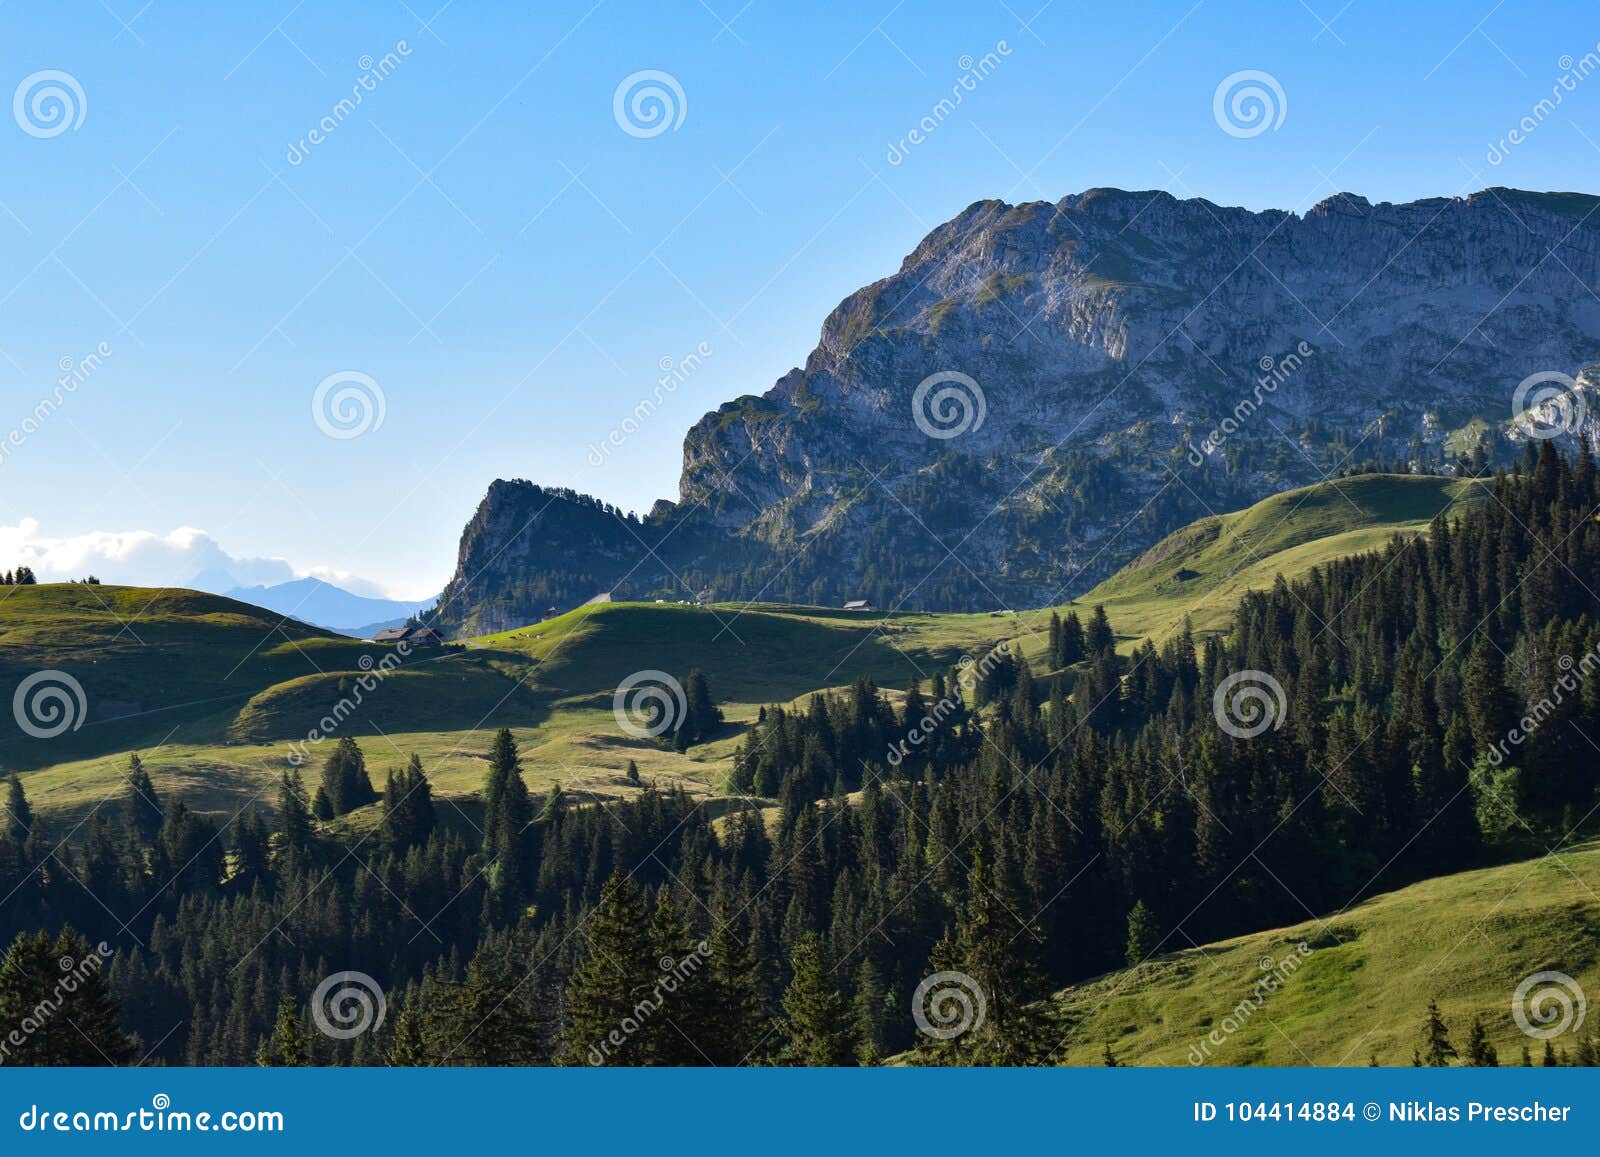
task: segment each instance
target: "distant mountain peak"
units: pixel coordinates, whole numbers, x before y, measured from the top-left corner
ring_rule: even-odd
[[[366,637],[376,630],[401,623],[434,603],[433,599],[410,601],[368,597],[357,595],[315,576],[308,576],[277,584],[233,588],[220,593],[240,601],[263,607],[313,625],[340,632]]]

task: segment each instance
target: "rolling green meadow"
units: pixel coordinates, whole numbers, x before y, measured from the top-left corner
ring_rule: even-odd
[[[1044,671],[1047,621],[1053,608],[985,614],[855,612],[774,604],[610,603],[581,607],[536,625],[440,648],[415,649],[369,693],[339,732],[359,736],[376,768],[402,765],[413,752],[421,757],[438,793],[468,809],[481,784],[490,732],[505,725],[518,737],[530,790],[541,794],[557,783],[584,799],[633,791],[622,773],[631,759],[650,780],[709,796],[721,789],[742,727],[766,704],[789,703],[865,676],[894,691],[1006,642]],[[197,810],[225,816],[267,792],[287,766],[292,748],[394,648],[326,632],[238,602],[191,591],[56,584],[7,588],[0,596],[0,677],[11,683],[42,667],[67,670],[82,682],[91,707],[83,728],[44,742],[6,733],[0,767],[19,772],[37,808],[79,817],[120,789],[128,752],[139,751],[159,787],[181,792]],[[1420,534],[1436,514],[1473,500],[1481,483],[1430,477],[1363,475],[1276,495],[1242,512],[1204,520],[1172,535],[1063,611],[1104,605],[1124,651],[1143,639],[1161,640],[1189,616],[1199,636],[1224,632],[1240,596],[1344,555],[1379,548],[1394,534]],[[650,667],[680,677],[696,666],[706,672],[730,726],[716,740],[684,755],[624,735],[612,714],[612,692],[631,672]]]

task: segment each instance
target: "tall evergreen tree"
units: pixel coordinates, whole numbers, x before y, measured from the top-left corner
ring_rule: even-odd
[[[1421,1054],[1423,1064],[1428,1067],[1448,1067],[1450,1060],[1457,1058],[1459,1054],[1450,1039],[1447,1025],[1440,1014],[1436,1001],[1430,999],[1427,1009],[1427,1016],[1424,1027]]]
[[[566,997],[567,1021],[562,1055],[565,1064],[648,1065],[655,1059],[650,1052],[652,1034],[641,1032],[653,1011],[648,1008],[656,977],[656,962],[651,956],[650,930],[642,896],[631,878],[619,870],[606,881],[598,904],[586,927],[586,948],[568,986]]]
[[[689,673],[684,683],[685,699],[685,717],[677,722],[676,731],[683,736],[685,744],[704,742],[713,735],[722,722],[722,714],[713,701],[708,680],[699,668],[694,668]]]
[[[401,851],[423,844],[434,829],[435,817],[430,785],[418,756],[412,753],[405,768],[398,773],[389,773],[384,794],[384,830],[392,846]]]
[[[784,1014],[782,1032],[784,1040],[779,1059],[782,1064],[814,1067],[850,1067],[858,1064],[860,1043],[850,1003],[833,984],[820,935],[814,932],[806,932],[795,945],[792,954],[793,978],[782,999]]]
[[[1515,705],[1506,685],[1500,651],[1485,632],[1480,632],[1474,640],[1465,669],[1462,696],[1475,752],[1480,754],[1496,749],[1507,739],[1515,718]]]
[[[1082,661],[1088,653],[1088,648],[1085,631],[1081,620],[1074,610],[1065,617],[1062,625],[1061,646],[1058,666],[1067,667]]]
[[[709,944],[702,947],[670,892],[664,888],[658,897],[650,933],[651,955],[658,969],[650,997],[660,1005],[642,1028],[641,1035],[648,1038],[646,1048],[654,1064],[661,1066],[702,1066],[716,1063],[711,1053],[715,1051],[714,1030],[717,1019],[717,982],[709,957]]]
[[[941,1064],[1010,1066],[1040,1064],[1061,1039],[1049,1010],[1042,1003],[1050,990],[1039,962],[1040,931],[1031,925],[1018,926],[1018,901],[981,855],[976,855],[968,874],[965,905],[958,916],[953,937],[946,937],[932,954],[929,966],[952,977],[924,993],[924,1015],[935,1028],[954,1031],[954,1036],[921,1042],[923,1055]],[[941,998],[960,1007],[954,1024],[943,1024],[937,1015]]]
[[[0,960],[0,1025],[17,1034],[4,1042],[11,1047],[0,1053],[0,1064],[23,1066],[118,1066],[137,1058],[137,1041],[124,1034],[119,1025],[119,1005],[104,974],[106,959],[75,931],[66,927],[53,939],[43,931],[18,935]]]
[[[149,775],[138,754],[130,754],[124,803],[125,820],[129,831],[137,843],[146,846],[153,844],[162,827],[164,815],[159,796]]]
[[[1474,1015],[1470,1028],[1465,1063],[1473,1067],[1499,1067],[1497,1052],[1489,1041],[1487,1031],[1483,1023],[1481,1015]]]
[[[472,958],[463,981],[438,981],[433,989],[424,1037],[428,1054],[439,1065],[482,1067],[538,1064],[548,1062],[548,1015],[537,1005],[543,988],[514,957],[511,943],[503,939],[482,945]]]
[[[378,798],[367,772],[363,753],[352,737],[343,735],[324,763],[322,788],[335,816],[341,816],[373,802]]]
[[[19,778],[14,774],[7,780],[7,797],[5,807],[6,832],[13,841],[19,845],[26,843],[33,826],[33,812]]]
[[[504,904],[516,903],[527,891],[526,830],[532,821],[531,804],[522,774],[517,744],[509,728],[502,728],[496,734],[492,745],[484,792],[484,850],[492,865],[488,874],[493,892]]]
[[[716,919],[710,943],[715,992],[712,1029],[707,1038],[707,1050],[713,1062],[720,1066],[754,1065],[759,1060],[758,1051],[768,1042],[771,1020],[761,989],[759,955],[742,936],[724,909]]]
[[[263,1040],[256,1054],[257,1064],[263,1067],[306,1067],[312,1064],[311,1047],[293,997],[285,992],[279,999],[273,1030],[270,1036]]]
[[[292,768],[282,774],[277,795],[279,849],[288,854],[305,853],[312,848],[315,838],[312,816],[307,803],[303,781],[298,770]]]
[[[1096,605],[1093,609],[1086,631],[1086,646],[1088,656],[1096,658],[1113,654],[1115,649],[1115,636],[1103,605]]]
[[[1127,940],[1124,955],[1125,963],[1130,967],[1140,964],[1150,957],[1159,947],[1161,940],[1160,929],[1150,908],[1140,898],[1129,912],[1127,918]]]

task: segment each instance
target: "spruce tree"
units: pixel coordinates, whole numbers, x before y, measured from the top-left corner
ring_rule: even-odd
[[[531,804],[522,774],[517,744],[509,729],[503,727],[496,734],[492,745],[484,792],[484,850],[492,865],[488,875],[492,892],[502,904],[515,904],[527,891],[526,830],[532,821]]]
[[[770,1016],[761,991],[759,957],[724,911],[718,913],[710,943],[715,990],[713,1031],[709,1035],[708,1052],[716,1065],[737,1066],[758,1063],[757,1051],[768,1041]]]
[[[780,1063],[791,1066],[822,1067],[852,1067],[858,1064],[860,1043],[851,1006],[832,981],[820,935],[808,931],[799,938],[792,953],[793,978],[782,999],[784,1018],[782,1025],[783,1043],[779,1057]]]
[[[427,1067],[433,1062],[428,1052],[423,1026],[425,1012],[419,1007],[421,997],[417,997],[417,1003],[407,1002],[395,1018],[395,1028],[386,1053],[386,1061],[390,1067]]]
[[[335,749],[328,757],[324,766],[322,784],[334,816],[340,816],[371,803],[377,799],[365,766],[364,755],[352,737],[344,736],[339,739]]]
[[[1447,1026],[1440,1013],[1435,1000],[1430,999],[1427,1008],[1427,1017],[1424,1028],[1424,1041],[1421,1052],[1422,1060],[1427,1067],[1448,1067],[1450,1060],[1457,1058],[1459,1054],[1450,1039]]]
[[[384,829],[391,846],[400,852],[425,843],[436,823],[430,785],[418,756],[412,753],[404,770],[388,775],[383,799]]]
[[[272,1033],[262,1041],[256,1055],[257,1065],[264,1067],[306,1067],[312,1065],[311,1048],[293,997],[284,993],[279,999],[276,1016]]]
[[[7,781],[7,797],[5,807],[6,832],[16,844],[21,845],[26,842],[33,827],[33,813],[20,780],[16,775],[12,774]]]
[[[1088,650],[1085,631],[1081,620],[1076,612],[1069,612],[1062,624],[1061,647],[1058,666],[1069,667],[1080,662],[1086,657]]]
[[[1499,748],[1507,739],[1515,720],[1515,704],[1507,687],[1500,650],[1485,632],[1480,632],[1475,639],[1465,667],[1462,697],[1475,753],[1479,755]]]
[[[463,981],[437,981],[433,989],[425,1033],[425,1051],[441,1065],[484,1068],[548,1063],[547,1018],[537,1003],[544,989],[514,956],[511,941],[502,938],[482,944],[473,956]]]
[[[954,932],[935,947],[929,962],[933,972],[953,974],[923,992],[923,1016],[937,1029],[954,1031],[950,1037],[929,1036],[918,1044],[922,1054],[930,1062],[957,1065],[1012,1066],[1041,1064],[1060,1040],[1045,1000],[1050,989],[1039,962],[1040,931],[1030,924],[1019,927],[1016,912],[1023,906],[980,854],[974,857],[966,881],[966,902],[958,915]],[[954,1022],[947,1025],[939,1015],[943,999],[945,1011],[956,1009]]]
[[[858,1060],[863,1067],[877,1065],[884,1054],[886,1030],[885,992],[879,967],[871,955],[865,955],[857,971],[854,996],[852,1001],[857,1035],[859,1039]]]
[[[685,737],[685,744],[704,742],[713,735],[722,722],[722,713],[714,704],[708,680],[698,667],[690,671],[684,684],[686,706],[685,717],[677,728]]]
[[[1089,657],[1098,658],[1113,654],[1115,649],[1115,635],[1103,605],[1095,605],[1086,632],[1086,649]]]
[[[652,998],[661,1002],[639,1033],[654,1066],[702,1066],[716,1063],[711,1054],[715,1045],[717,986],[709,955],[709,945],[702,946],[689,927],[683,911],[665,887],[658,898],[650,932],[650,954],[658,970],[653,982]]]
[[[18,1066],[118,1066],[138,1058],[137,1041],[124,1034],[119,1025],[119,1005],[104,974],[109,962],[72,928],[65,928],[53,939],[43,931],[19,934],[0,960],[0,1023],[22,1038],[20,1044],[10,1037],[3,1063]]]
[[[649,924],[639,889],[629,876],[618,870],[605,882],[598,905],[586,924],[586,945],[566,992],[567,1019],[562,1052],[563,1063],[575,1065],[634,1066],[651,1064],[650,1035],[642,1032],[648,1018],[657,970],[651,951]]]
[[[162,826],[164,815],[160,800],[150,776],[137,754],[130,754],[127,776],[127,788],[124,798],[125,822],[132,837],[139,845],[148,846],[154,842]]]
[[[547,795],[538,815],[536,822],[547,825],[555,821],[562,813],[566,805],[566,793],[560,783],[555,783]]]
[[[1156,952],[1161,942],[1161,932],[1153,914],[1142,899],[1137,901],[1127,915],[1127,937],[1123,960],[1130,967],[1140,964]]]
[[[259,811],[253,806],[240,815],[233,825],[234,880],[239,881],[246,890],[259,881],[267,879],[270,869],[270,835]]]
[[[297,768],[284,772],[280,780],[277,798],[279,848],[289,854],[302,853],[311,849],[315,839],[312,816],[307,804],[303,781]]]
[[[1472,1067],[1499,1067],[1497,1052],[1489,1041],[1486,1029],[1480,1015],[1474,1015],[1470,1028],[1465,1064]]]

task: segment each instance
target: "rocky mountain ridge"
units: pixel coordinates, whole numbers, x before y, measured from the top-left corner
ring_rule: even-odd
[[[893,275],[851,294],[829,315],[807,364],[703,417],[687,432],[679,497],[634,525],[614,515],[578,519],[584,499],[497,481],[464,536],[457,575],[441,601],[440,623],[459,633],[528,621],[544,593],[560,610],[613,587],[620,596],[743,598],[824,602],[867,596],[881,606],[958,610],[1044,605],[1086,588],[1179,524],[1377,460],[1433,469],[1510,460],[1517,441],[1555,421],[1561,440],[1600,443],[1600,400],[1581,370],[1600,356],[1600,197],[1491,188],[1468,197],[1377,204],[1344,192],[1301,214],[1225,207],[1163,193],[1094,189],[1052,203],[980,201],[928,234]]]

